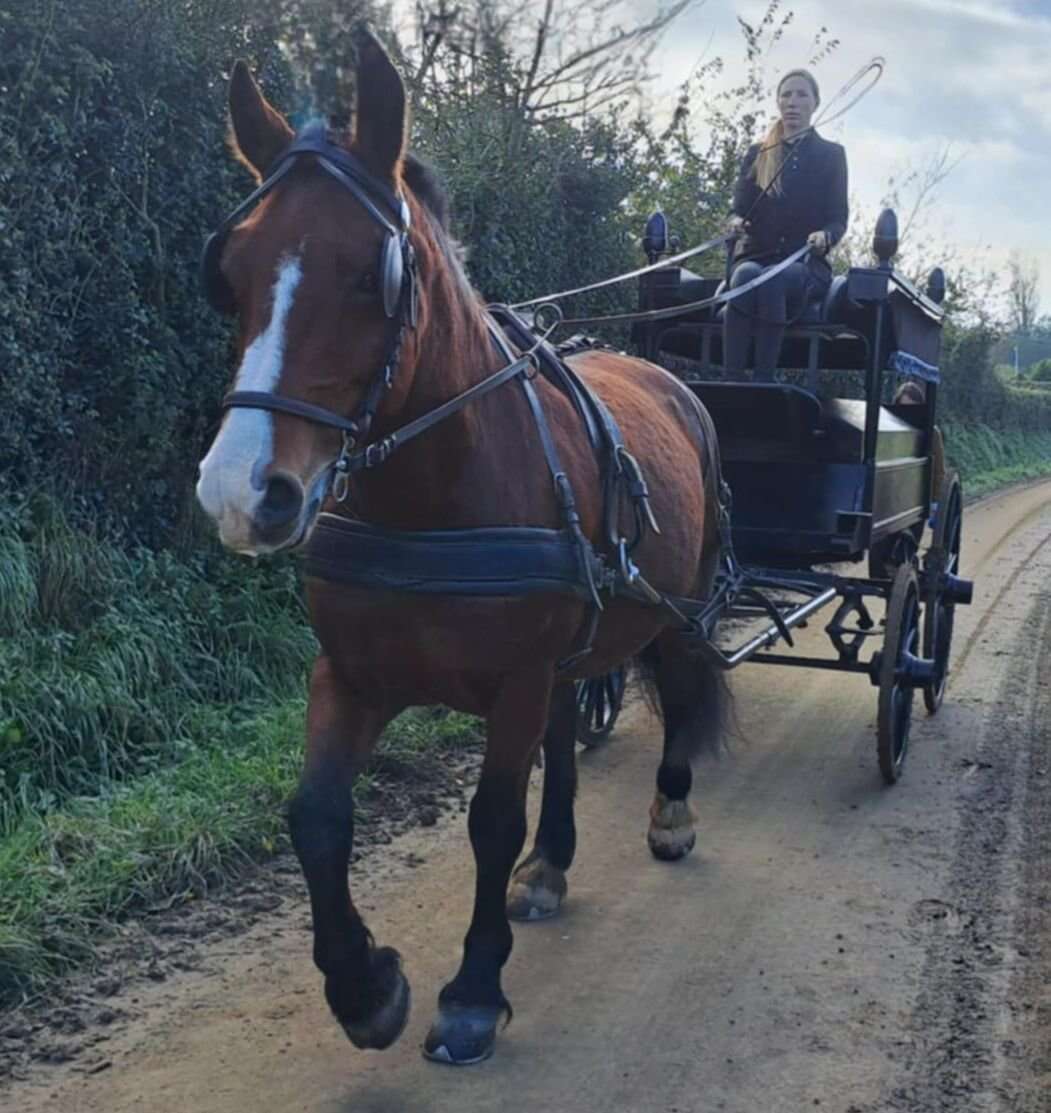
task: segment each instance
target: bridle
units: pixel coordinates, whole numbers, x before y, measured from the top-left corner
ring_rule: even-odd
[[[378,453],[374,444],[356,452],[357,446],[367,437],[384,394],[392,387],[405,332],[416,327],[418,299],[415,251],[409,239],[410,211],[404,198],[371,173],[356,156],[329,141],[324,125],[316,122],[303,129],[279,157],[260,186],[235,208],[206,241],[201,262],[201,280],[210,306],[227,316],[236,312],[236,299],[219,266],[224,243],[235,224],[307,157],[349,191],[385,233],[380,255],[379,288],[388,325],[383,361],[351,418],[313,404],[268,391],[232,391],[223,398],[222,409],[247,408],[290,414],[342,432],[341,452],[334,463],[333,493],[339,502],[346,498],[348,475],[363,468],[374,466],[389,454]]]

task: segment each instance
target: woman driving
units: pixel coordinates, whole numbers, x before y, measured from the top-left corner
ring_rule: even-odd
[[[810,245],[810,255],[728,304],[724,320],[724,368],[735,375],[747,368],[750,343],[755,341],[755,379],[770,381],[777,366],[785,326],[802,315],[808,305],[823,298],[832,278],[826,254],[845,234],[848,219],[847,168],[844,147],[821,138],[809,123],[821,99],[817,82],[808,71],[799,69],[788,72],[776,86],[779,117],[761,143],[751,146],[742,163],[734,193],[730,231],[737,236],[730,288],[741,287],[804,245]]]

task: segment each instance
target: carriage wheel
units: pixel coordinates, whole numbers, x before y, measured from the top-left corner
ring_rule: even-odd
[[[626,666],[622,665],[608,673],[582,681],[577,686],[577,739],[586,749],[593,749],[607,740],[613,729],[621,709],[626,683]]]
[[[943,482],[932,544],[925,563],[926,578],[923,631],[923,655],[934,661],[934,679],[924,687],[924,701],[929,714],[934,715],[941,705],[946,688],[954,624],[955,603],[944,591],[943,574],[959,575],[962,527],[962,493],[958,474],[952,470],[946,474]]]
[[[911,724],[914,688],[909,678],[909,659],[918,655],[920,598],[918,576],[912,564],[902,564],[896,573],[888,604],[883,648],[879,666],[878,735],[878,755],[880,770],[887,784],[895,783],[901,776],[907,752]]]

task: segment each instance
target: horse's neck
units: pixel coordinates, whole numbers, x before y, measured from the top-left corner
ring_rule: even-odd
[[[534,517],[537,499],[521,488],[533,486],[513,464],[520,459],[530,417],[518,383],[510,382],[440,422],[400,449],[376,472],[363,476],[357,486],[356,511],[368,521],[394,528],[434,528],[490,524]],[[386,433],[424,415],[491,375],[507,362],[493,342],[482,313],[457,286],[456,278],[447,279],[428,295],[414,351],[415,369],[407,396],[396,412],[382,415],[376,431]],[[510,485],[517,472],[518,491]]]

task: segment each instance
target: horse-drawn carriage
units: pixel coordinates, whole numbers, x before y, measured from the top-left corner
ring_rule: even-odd
[[[874,240],[875,267],[855,267],[834,279],[826,296],[786,330],[781,366],[800,369],[779,382],[731,381],[721,371],[723,283],[674,265],[651,270],[640,278],[640,311],[631,336],[641,355],[656,362],[676,359],[680,374],[712,415],[718,434],[725,480],[732,494],[731,547],[714,595],[700,617],[705,634],[697,645],[723,669],[748,661],[865,673],[879,689],[879,765],[887,782],[897,781],[906,755],[914,691],[921,688],[929,713],[937,711],[945,690],[956,605],[970,603],[972,585],[959,577],[962,499],[959,479],[940,466],[936,414],[945,279],[936,269],[923,293],[892,267],[898,236],[894,213],[881,214]],[[600,722],[608,735],[618,706],[619,679],[607,677],[587,682],[581,693],[582,739],[589,745]],[[779,642],[794,647],[791,631],[831,604],[838,604],[825,629],[835,653],[827,658],[770,652]],[[726,649],[717,633],[720,618],[768,619],[740,645]],[[653,264],[667,251],[667,229],[659,213],[649,223],[644,243]],[[924,383],[907,401],[896,400],[895,378],[904,374]],[[868,560],[868,577],[853,577],[832,566]],[[873,598],[886,600],[886,620],[876,623],[865,602]],[[919,552],[928,520],[934,532],[921,561]],[[872,654],[863,654],[867,639],[883,641]]]
[[[728,383],[709,373],[721,339],[718,308],[746,288],[708,295],[706,281],[663,263],[648,270],[634,336],[647,356],[684,353],[698,364],[682,384],[646,361],[602,348],[559,354],[510,309],[480,305],[447,230],[448,202],[425,167],[406,155],[406,92],[379,41],[364,31],[359,37],[356,129],[351,139],[314,122],[295,134],[240,63],[231,74],[230,107],[236,147],[260,183],[208,238],[202,260],[205,291],[214,308],[239,318],[238,367],[223,422],[199,470],[198,497],[228,549],[255,556],[306,545],[307,600],[320,651],[311,676],[303,773],[289,808],[290,833],[311,893],[315,963],[325,976],[325,998],[355,1046],[382,1050],[400,1037],[409,1013],[409,987],[396,950],[377,944],[352,900],[346,876],[353,845],[353,785],[387,723],[406,706],[440,703],[487,719],[486,753],[467,823],[478,872],[473,912],[458,973],[443,987],[423,1051],[434,1060],[465,1065],[488,1057],[509,1005],[500,980],[513,940],[508,918],[535,919],[559,911],[574,853],[575,744],[582,720],[594,736],[608,730],[620,698],[619,662],[642,654],[664,713],[664,741],[646,837],[653,856],[670,862],[694,846],[691,761],[720,740],[720,672],[748,660],[865,672],[879,688],[880,765],[889,781],[901,773],[916,688],[936,710],[944,691],[955,605],[969,601],[971,586],[958,577],[961,503],[955,476],[939,485],[933,542],[919,565],[918,545],[933,506],[930,491],[941,317],[937,287],[922,295],[893,271],[889,217],[877,239],[878,266],[850,270],[817,317],[790,330],[786,353],[806,351],[803,383]],[[836,654],[822,658],[768,652],[817,613],[836,603],[826,630]],[[526,785],[539,746],[545,755],[543,800],[532,851],[516,866],[526,833]],[[916,374],[927,383],[922,402],[907,406],[884,399],[887,368]],[[864,379],[863,398],[822,396],[821,377],[842,370]],[[736,615],[761,625],[728,648],[721,620]],[[824,567],[869,556],[868,578]],[[882,631],[865,606],[874,596],[888,604]],[[879,636],[883,645],[865,660],[866,639]]]

